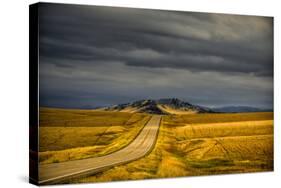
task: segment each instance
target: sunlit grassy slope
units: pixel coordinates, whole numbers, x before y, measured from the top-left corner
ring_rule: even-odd
[[[230,173],[272,171],[273,167],[273,113],[264,113],[219,114],[198,114],[165,116],[162,122],[156,145],[152,152],[143,158],[125,165],[117,166],[111,169],[89,177],[71,180],[72,183],[83,182],[96,182],[120,180],[143,179],[168,177],[189,176]]]
[[[46,163],[62,162],[64,161],[80,159],[99,156],[111,153],[129,144],[137,135],[150,118],[150,115],[142,114],[136,114],[117,112],[109,112],[89,110],[67,110],[47,108],[40,108],[40,123],[39,134],[40,138],[39,143],[39,159],[41,164]]]

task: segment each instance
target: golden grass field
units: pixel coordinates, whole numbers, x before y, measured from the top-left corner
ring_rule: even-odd
[[[140,159],[124,165],[116,166],[106,171],[87,177],[69,180],[69,183],[88,182],[98,182],[120,180],[128,180],[170,177],[205,175],[247,172],[273,171],[273,112],[262,112],[260,113],[204,114],[193,114],[169,115],[163,116],[156,144],[151,153]],[[134,139],[144,126],[151,116],[147,114],[103,111],[87,110],[73,110],[44,108],[40,108],[40,127],[39,131],[40,139],[40,149],[39,158],[41,164],[53,163],[99,156],[105,155],[118,150],[126,146]]]
[[[62,162],[65,161],[81,159],[99,156],[108,154],[120,149],[129,144],[137,135],[150,118],[150,115],[144,114],[136,114],[117,112],[106,112],[90,110],[70,110],[46,108],[40,108],[39,147],[39,160],[41,164]]]
[[[225,114],[197,114],[164,116],[160,129],[156,145],[152,152],[143,158],[125,165],[117,166],[111,169],[92,176],[83,178],[70,180],[70,183],[87,182],[98,182],[120,180],[129,180],[172,177],[235,173],[269,171],[273,170],[273,112],[265,112],[263,113],[247,113]]]

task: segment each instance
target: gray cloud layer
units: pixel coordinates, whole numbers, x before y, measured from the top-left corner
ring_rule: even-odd
[[[42,105],[70,107],[76,107],[106,105],[144,98],[177,97],[203,105],[219,106],[226,105],[247,105],[267,107],[272,108],[273,50],[273,41],[272,18],[264,17],[167,11],[102,7],[48,4],[40,4],[40,101]]]

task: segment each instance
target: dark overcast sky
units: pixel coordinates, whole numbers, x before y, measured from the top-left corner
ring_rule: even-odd
[[[259,107],[272,108],[273,82],[273,18],[267,17],[245,16],[153,10],[88,6],[84,6],[42,3],[39,8],[40,56],[40,106],[47,106],[80,108],[110,105],[148,98],[156,99],[161,98],[176,97],[195,104],[210,106],[245,105]]]

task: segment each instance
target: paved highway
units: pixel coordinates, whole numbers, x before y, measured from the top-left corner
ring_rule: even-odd
[[[39,184],[51,184],[58,183],[66,181],[70,178],[82,177],[93,174],[108,169],[113,166],[123,164],[140,158],[144,156],[152,150],[155,144],[157,137],[157,135],[161,120],[161,115],[153,115],[137,137],[130,144],[124,148],[111,154],[100,157],[91,158],[79,160],[70,161],[58,163],[47,164],[39,165]]]

